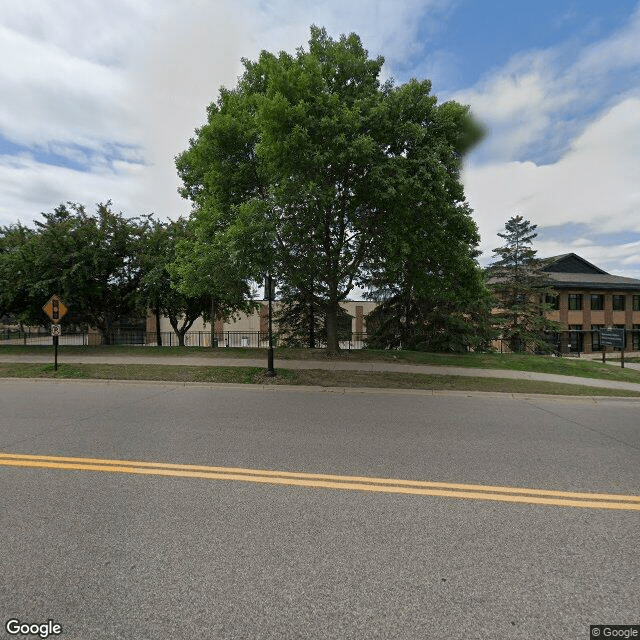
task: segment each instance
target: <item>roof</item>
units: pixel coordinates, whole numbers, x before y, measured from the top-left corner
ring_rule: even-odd
[[[547,272],[563,273],[601,274],[608,275],[608,273],[574,253],[569,253],[561,255],[542,259],[546,266],[541,270]]]
[[[547,272],[552,286],[557,289],[579,289],[608,290],[627,291],[631,290],[640,292],[640,280],[607,274],[563,273],[565,272]]]
[[[541,270],[548,276],[550,285],[555,289],[588,289],[596,291],[635,291],[640,293],[640,280],[610,274],[574,253],[560,255],[541,259],[544,265]],[[498,282],[496,278],[491,278],[489,282]]]

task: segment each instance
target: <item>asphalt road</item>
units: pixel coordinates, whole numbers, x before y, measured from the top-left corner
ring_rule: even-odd
[[[272,390],[194,385],[1,380],[0,385],[0,596],[1,638],[10,637],[3,624],[12,617],[26,623],[53,622],[62,626],[64,640],[176,638],[249,639],[589,638],[589,624],[639,624],[640,512],[631,496],[640,496],[640,401],[615,399],[518,398],[383,392],[332,394],[300,389]],[[389,492],[377,480],[352,489],[353,476],[474,485],[467,498],[449,488],[440,495]],[[304,486],[290,484],[287,475],[271,473],[264,484],[257,475],[217,477],[221,470],[194,473],[191,465],[348,476],[343,484],[309,479]],[[601,508],[595,498],[574,507],[565,492],[627,495],[621,508]],[[485,485],[526,489],[514,502],[503,502],[499,491]],[[563,492],[557,504],[540,504],[532,490]],[[14,467],[10,454],[49,456],[46,469],[29,457]],[[155,463],[127,467],[124,461]],[[87,458],[113,461],[100,466]]]

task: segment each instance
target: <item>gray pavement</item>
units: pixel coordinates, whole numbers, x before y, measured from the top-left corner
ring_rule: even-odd
[[[279,360],[276,356],[275,366],[287,369],[321,369],[337,371],[379,371],[441,375],[512,379],[521,379],[613,389],[640,391],[640,383],[635,383],[522,371],[471,368],[451,366],[406,364],[385,362],[360,362],[297,360]],[[222,358],[213,358],[193,356],[152,356],[143,354],[139,356],[119,355],[64,354],[59,357],[59,362],[75,363],[120,364],[134,363],[141,364],[181,365],[194,366],[237,366],[266,367],[266,359]],[[35,355],[0,355],[0,362],[11,362],[46,363],[51,362],[51,356]],[[640,370],[640,364],[624,363],[627,368]],[[619,361],[610,364],[620,367]]]
[[[406,495],[182,477],[149,476],[81,470],[5,466],[0,469],[0,610],[3,624],[12,617],[31,622],[55,621],[63,627],[62,640],[143,640],[159,638],[229,640],[450,640],[587,639],[590,624],[634,624],[638,622],[638,512],[429,496]],[[191,385],[134,383],[88,384],[84,381],[0,380],[0,449],[5,453],[135,460],[545,489],[639,495],[640,447],[636,400],[510,399],[375,395],[328,396],[306,389],[271,395],[254,389],[214,389]]]

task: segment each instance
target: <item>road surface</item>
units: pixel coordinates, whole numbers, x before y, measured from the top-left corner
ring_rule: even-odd
[[[181,638],[369,638],[589,638],[589,624],[639,624],[640,429],[638,400],[470,397],[382,392],[331,394],[302,389],[269,390],[140,383],[0,380],[0,563],[0,615],[28,623],[52,622],[61,626],[64,640]]]

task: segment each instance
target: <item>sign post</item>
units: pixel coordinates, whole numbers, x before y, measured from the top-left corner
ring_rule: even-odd
[[[57,295],[53,295],[42,308],[52,321],[51,334],[53,338],[54,352],[54,371],[57,372],[58,364],[58,351],[59,337],[61,334],[61,327],[59,323],[62,317],[66,314],[68,309]]]
[[[600,338],[600,342],[603,348],[603,362],[605,362],[605,350],[607,346],[616,347],[621,350],[621,368],[624,368],[625,333],[625,329],[615,328],[599,329]]]

